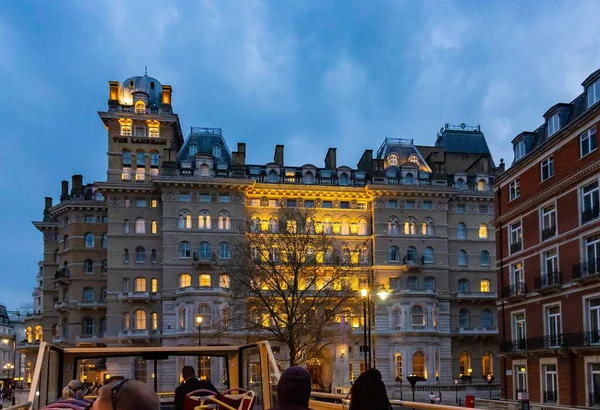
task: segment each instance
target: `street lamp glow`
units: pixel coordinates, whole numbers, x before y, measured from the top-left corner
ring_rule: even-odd
[[[389,295],[389,292],[387,290],[383,289],[381,289],[377,294],[382,301],[385,301]]]
[[[199,316],[196,316],[196,322],[199,326],[200,325],[203,323],[203,317],[201,315],[197,315]]]
[[[10,341],[10,340],[6,338],[2,340],[4,344],[8,344]]]
[[[368,289],[364,288],[360,290],[360,295],[362,298],[366,298],[368,294]]]

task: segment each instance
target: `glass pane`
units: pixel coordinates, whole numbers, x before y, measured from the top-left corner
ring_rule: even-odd
[[[252,390],[256,395],[256,402],[254,409],[259,410],[263,410],[261,367],[261,361],[258,347],[250,347],[242,350],[241,361],[242,368],[241,373],[240,387],[247,390]]]

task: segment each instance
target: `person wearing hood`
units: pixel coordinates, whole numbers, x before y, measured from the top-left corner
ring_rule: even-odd
[[[285,370],[282,374],[279,381],[277,390],[278,404],[272,410],[307,410],[309,403],[311,391],[311,377],[309,373],[306,369],[299,366],[294,366]]]

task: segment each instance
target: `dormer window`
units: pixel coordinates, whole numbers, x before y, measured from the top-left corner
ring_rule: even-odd
[[[522,140],[515,144],[515,160],[518,160],[522,158],[525,154],[525,142]]]
[[[142,101],[137,101],[135,104],[135,113],[141,114],[145,114],[146,112],[146,106],[144,102]]]
[[[213,156],[217,158],[220,158],[221,156],[221,147],[217,145],[213,147]]]
[[[189,156],[194,156],[198,151],[198,146],[195,144],[190,144],[190,147],[189,145],[188,150]]]
[[[393,153],[394,154],[389,155],[388,160],[390,166],[397,166],[398,164],[398,157],[397,155]]]
[[[587,88],[587,104],[588,108],[590,107],[600,100],[600,79],[598,79]]]
[[[560,123],[558,114],[553,114],[548,120],[548,137],[549,137],[557,132],[560,128]]]
[[[409,158],[409,162],[416,164],[418,167],[419,163],[419,160],[417,156],[413,154]]]

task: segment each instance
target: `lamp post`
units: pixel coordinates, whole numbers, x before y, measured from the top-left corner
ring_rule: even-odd
[[[11,392],[12,402],[13,406],[15,403],[14,381],[11,377],[10,376],[10,372],[13,371],[13,377],[14,375],[14,364],[10,363],[6,363],[3,367],[4,371],[7,373],[7,377],[9,380],[9,387]]]
[[[492,383],[494,379],[494,378],[493,374],[489,373],[488,373],[486,377],[486,380],[489,386],[489,395],[490,401],[492,398]]]
[[[454,380],[455,389],[456,399],[456,404],[458,404],[458,384],[459,380],[460,379],[456,378]]]
[[[368,289],[364,288],[360,290],[360,295],[363,300],[363,330],[364,338],[363,343],[364,341],[363,348],[365,373],[368,369],[369,362],[368,357],[368,353],[369,349],[367,335],[367,305]]]
[[[426,381],[426,377],[419,376],[413,373],[407,377],[408,380],[411,385],[412,389],[412,401],[415,402],[415,385],[420,381]]]
[[[201,346],[201,326],[203,322],[203,316],[199,315],[197,316],[196,317],[196,322],[198,329],[198,346]]]

